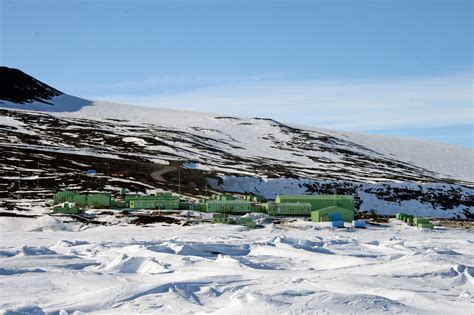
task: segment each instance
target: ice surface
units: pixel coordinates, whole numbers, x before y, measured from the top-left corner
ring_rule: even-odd
[[[473,310],[474,233],[468,230],[436,229],[428,231],[409,227],[394,220],[385,228],[368,225],[368,229],[334,229],[322,228],[308,221],[297,220],[291,224],[279,225],[265,224],[263,228],[255,229],[219,224],[206,224],[180,227],[157,224],[145,227],[127,225],[101,226],[78,229],[76,225],[54,217],[55,223],[61,228],[51,228],[52,220],[42,219],[0,217],[0,308],[7,312],[45,313],[74,312],[113,314],[161,313],[168,314],[196,313],[237,314],[303,314],[372,314],[384,312],[414,314],[468,314]]]

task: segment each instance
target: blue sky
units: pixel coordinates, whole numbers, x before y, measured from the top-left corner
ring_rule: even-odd
[[[79,96],[150,106],[157,106],[247,116],[265,116],[287,122],[370,133],[415,137],[473,146],[473,1],[452,0],[348,1],[198,1],[41,1],[1,0],[0,60],[3,65],[16,67],[65,92]]]

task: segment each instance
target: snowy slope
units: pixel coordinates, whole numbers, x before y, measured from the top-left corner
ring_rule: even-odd
[[[445,143],[407,138],[360,134],[344,132],[328,132],[335,136],[339,135],[349,140],[372,149],[387,156],[392,156],[398,159],[426,169],[433,170],[439,173],[458,179],[470,182],[474,182],[474,149]]]
[[[93,168],[100,169],[105,176],[103,186],[113,179],[113,186],[119,186],[118,179],[108,175],[125,169],[134,171],[130,179],[135,186],[156,185],[158,181],[172,183],[176,175],[173,169],[179,168],[185,171],[185,178],[194,180],[188,189],[202,190],[208,181],[205,177],[222,178],[213,187],[218,189],[247,192],[261,192],[269,189],[261,184],[251,186],[247,184],[257,180],[264,183],[278,181],[271,195],[287,192],[286,182],[296,180],[301,192],[330,192],[344,189],[359,196],[374,195],[371,185],[385,185],[397,189],[409,187],[411,194],[404,193],[402,200],[417,199],[425,206],[424,211],[433,211],[438,216],[454,215],[469,216],[473,211],[472,188],[474,184],[474,150],[440,143],[397,138],[362,135],[323,129],[286,125],[270,119],[231,117],[202,113],[132,106],[80,99],[60,92],[45,100],[27,99],[20,103],[0,95],[0,144],[5,151],[2,174],[6,189],[14,192],[18,171],[15,158],[33,157],[33,162],[21,172],[33,182],[28,187],[34,187],[35,176],[58,176],[58,162],[61,167],[62,180],[41,181],[55,188],[74,182],[72,172]],[[361,199],[362,210],[374,209],[381,211],[385,204],[374,203],[368,196]],[[400,201],[400,192],[378,192],[378,199]],[[39,163],[52,160],[48,167],[35,167],[35,161]],[[333,183],[332,188],[321,188],[319,183]],[[456,191],[446,204],[447,191]],[[35,78],[22,78],[22,85]],[[230,177],[233,182],[232,187],[225,185]],[[34,169],[39,168],[44,171],[42,175]],[[111,158],[122,162],[110,162]]]
[[[391,178],[387,173],[393,173],[402,178],[409,172],[413,174],[413,179],[426,177],[431,180],[450,178],[472,182],[474,176],[472,170],[473,150],[452,145],[430,142],[344,133],[339,133],[322,129],[298,129],[270,120],[256,118],[222,117],[201,113],[122,105],[95,101],[90,101],[87,105],[76,111],[70,111],[69,95],[61,95],[50,100],[56,105],[52,110],[44,104],[34,103],[23,105],[2,102],[1,107],[18,109],[39,110],[61,119],[73,119],[70,124],[79,119],[86,119],[103,123],[113,121],[116,128],[127,128],[133,125],[138,131],[134,133],[130,128],[125,135],[136,138],[141,146],[151,151],[160,151],[153,142],[147,145],[146,137],[152,136],[139,128],[157,127],[174,132],[184,132],[190,137],[197,137],[218,149],[224,150],[229,154],[251,159],[271,159],[306,175],[312,174],[319,176],[324,171],[318,168],[331,164],[335,171],[354,171],[354,179],[383,181]],[[387,172],[379,174],[380,178],[369,174],[358,162],[371,162],[370,158],[381,167],[387,168]],[[187,155],[189,159],[195,158],[197,162],[205,162],[202,151],[196,150],[177,143],[176,147],[168,146],[171,151],[194,151],[191,156]],[[16,118],[10,117],[10,124]],[[239,167],[234,168],[238,173]],[[376,172],[375,168],[370,171]]]

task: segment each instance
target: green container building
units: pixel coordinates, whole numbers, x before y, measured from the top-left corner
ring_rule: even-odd
[[[413,224],[414,226],[418,226],[418,224],[427,224],[431,223],[429,219],[424,217],[414,217],[413,220]]]
[[[431,229],[435,226],[431,223],[420,223],[416,225],[419,228],[426,228]]]
[[[111,195],[108,193],[94,193],[96,194],[91,194],[87,195],[87,206],[93,208],[110,208],[111,204]]]
[[[422,217],[415,217],[414,216],[412,225],[416,227],[423,228],[427,228],[432,229],[434,226],[430,221],[428,218]]]
[[[204,203],[200,201],[197,203],[189,203],[189,210],[199,211],[204,212],[206,211],[206,205],[205,201]]]
[[[69,191],[62,191],[54,193],[53,200],[54,200],[54,204],[59,204],[65,202],[69,202],[71,199],[71,203],[74,195],[77,194],[77,193]]]
[[[79,206],[86,206],[87,202],[87,195],[85,194],[80,194],[76,192],[70,191],[65,190],[65,191],[56,192],[54,195],[54,204],[58,204],[66,202],[69,202],[74,203]]]
[[[76,194],[73,198],[73,202],[78,206],[84,207],[87,206],[87,194]]]
[[[126,203],[123,201],[112,199],[111,200],[111,208],[118,209],[124,208],[126,207]]]
[[[69,191],[61,191],[54,194],[54,203],[59,204],[64,202],[68,202],[73,203],[77,206],[82,207],[105,208],[111,208],[111,195],[108,193],[100,193],[90,194],[80,193]]]
[[[157,203],[153,200],[135,199],[137,200],[130,200],[129,203],[129,207],[127,208],[134,209],[156,209],[159,207],[155,204]]]
[[[180,205],[178,197],[174,196],[170,193],[157,193],[154,195],[125,195],[125,202],[130,209],[156,209],[171,210],[175,210],[179,209]]]
[[[268,210],[267,204],[260,204],[252,203],[251,206],[251,212],[260,213],[267,213],[267,208]]]
[[[404,213],[397,213],[396,215],[396,219],[401,220],[403,221],[405,216],[407,215]]]
[[[220,214],[218,215],[214,215],[212,219],[212,223],[216,223],[231,224],[235,223],[235,220],[231,219],[229,216]]]
[[[337,206],[332,206],[311,212],[311,221],[316,222],[328,222],[337,221],[352,222],[354,219],[354,210],[349,210],[349,209]]]
[[[256,224],[251,218],[245,217],[239,217],[241,218],[237,219],[237,224],[246,226],[250,228],[256,228]]]
[[[129,201],[129,208],[132,209],[156,209],[171,210],[175,210],[179,209],[179,202],[178,200],[172,201],[173,200],[153,199],[134,199]]]
[[[292,203],[267,203],[267,215],[278,216],[310,216],[311,214],[312,207],[310,203],[298,202]]]
[[[317,210],[333,206],[341,207],[350,210],[355,211],[355,204],[354,197],[350,195],[278,195],[275,200],[276,203],[296,203],[298,202],[303,203],[307,203],[311,204],[312,210]]]
[[[206,206],[207,212],[213,212],[231,214],[239,214],[252,212],[252,206],[249,201],[239,200],[208,200]]]
[[[54,193],[54,204],[58,204],[66,202],[74,203],[78,206],[82,207],[87,206],[87,196],[86,194],[82,194],[75,192],[65,190],[67,191],[62,191]]]

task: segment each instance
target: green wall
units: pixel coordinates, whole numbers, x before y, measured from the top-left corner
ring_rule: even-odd
[[[355,204],[354,197],[349,195],[278,195],[275,200],[276,203],[293,203],[297,202],[304,203],[310,203],[313,211],[332,206],[336,206],[348,209],[349,210],[355,210]]]
[[[345,208],[334,206],[329,207],[314,211],[311,212],[311,220],[314,222],[320,222],[339,221],[341,220],[345,222],[352,222],[354,219],[354,210],[349,210]]]
[[[230,213],[236,214],[252,212],[252,207],[250,201],[236,200],[208,200],[207,203],[207,212]]]
[[[295,216],[310,216],[312,207],[310,203],[267,203],[267,214],[274,216],[282,215]]]

